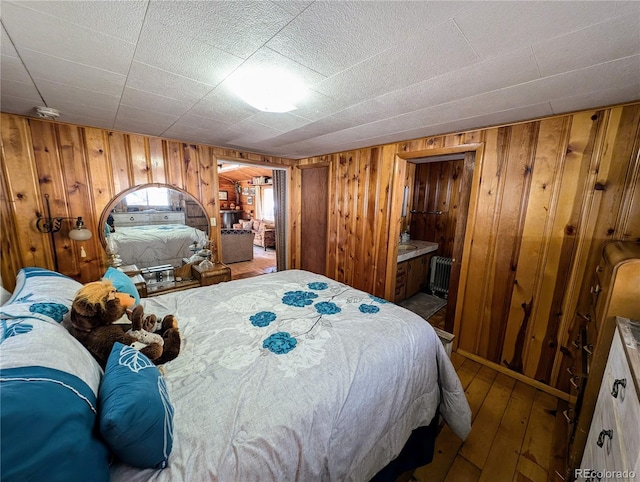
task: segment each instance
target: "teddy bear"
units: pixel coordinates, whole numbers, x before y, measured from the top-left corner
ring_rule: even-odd
[[[86,284],[76,293],[71,310],[71,334],[84,345],[104,369],[115,341],[127,345],[134,345],[156,365],[160,365],[176,358],[180,352],[181,340],[177,320],[174,315],[168,315],[159,321],[155,315],[145,315],[142,305],[138,305],[129,312],[135,301],[131,295],[117,291],[109,280],[104,279]],[[129,324],[117,323],[124,317],[129,317],[131,328],[128,332]],[[143,343],[141,349],[138,343]]]

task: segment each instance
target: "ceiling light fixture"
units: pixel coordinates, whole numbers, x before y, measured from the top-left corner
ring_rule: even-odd
[[[233,91],[245,102],[259,110],[266,112],[281,113],[288,112],[297,108],[296,103],[303,99],[307,92],[306,86],[292,75],[282,70],[252,69],[245,69],[233,74],[230,80]]]

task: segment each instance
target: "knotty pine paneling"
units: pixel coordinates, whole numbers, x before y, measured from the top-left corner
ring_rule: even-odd
[[[45,214],[44,195],[50,195],[52,217],[82,217],[95,236],[83,244],[87,257],[80,257],[80,245],[68,238],[67,233],[73,226],[73,221],[64,221],[62,230],[54,235],[59,271],[82,282],[89,282],[100,278],[106,269],[106,257],[100,241],[98,224],[103,210],[113,197],[122,191],[146,183],[166,183],[185,189],[204,206],[208,217],[219,217],[217,158],[249,162],[264,166],[293,166],[295,161],[209,146],[197,145],[177,141],[48,121],[3,113],[0,133],[2,141],[2,206],[1,271],[4,286],[13,290],[17,269],[27,266],[37,266],[54,269],[54,261],[50,236],[35,230],[35,221],[39,213]],[[211,228],[211,239],[219,245],[219,226]]]
[[[409,221],[399,216],[404,184],[413,177],[406,159],[470,144],[476,149],[475,169],[459,287],[460,291],[454,326],[459,348],[568,392],[564,365],[573,349],[569,341],[576,324],[573,316],[589,295],[589,280],[607,240],[640,240],[639,153],[640,104],[631,104],[450,135],[432,137],[304,159],[300,163],[330,162],[332,178],[330,182],[328,276],[379,296],[392,293],[398,235]],[[411,185],[412,202],[427,202],[427,207],[448,199],[442,194],[421,194]],[[429,175],[428,188],[437,190],[438,179]],[[456,235],[447,229],[442,235],[446,244]]]

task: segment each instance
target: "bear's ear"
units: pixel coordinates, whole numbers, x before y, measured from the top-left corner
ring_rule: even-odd
[[[86,317],[93,317],[97,315],[100,311],[101,307],[99,303],[91,303],[85,300],[79,299],[75,299],[72,305],[72,310],[81,316]]]

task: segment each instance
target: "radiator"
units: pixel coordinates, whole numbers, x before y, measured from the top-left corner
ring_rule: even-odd
[[[429,289],[431,293],[437,296],[441,296],[447,298],[449,289],[449,285],[452,262],[452,258],[450,258],[439,256],[434,256],[431,258],[430,273],[430,278]]]

